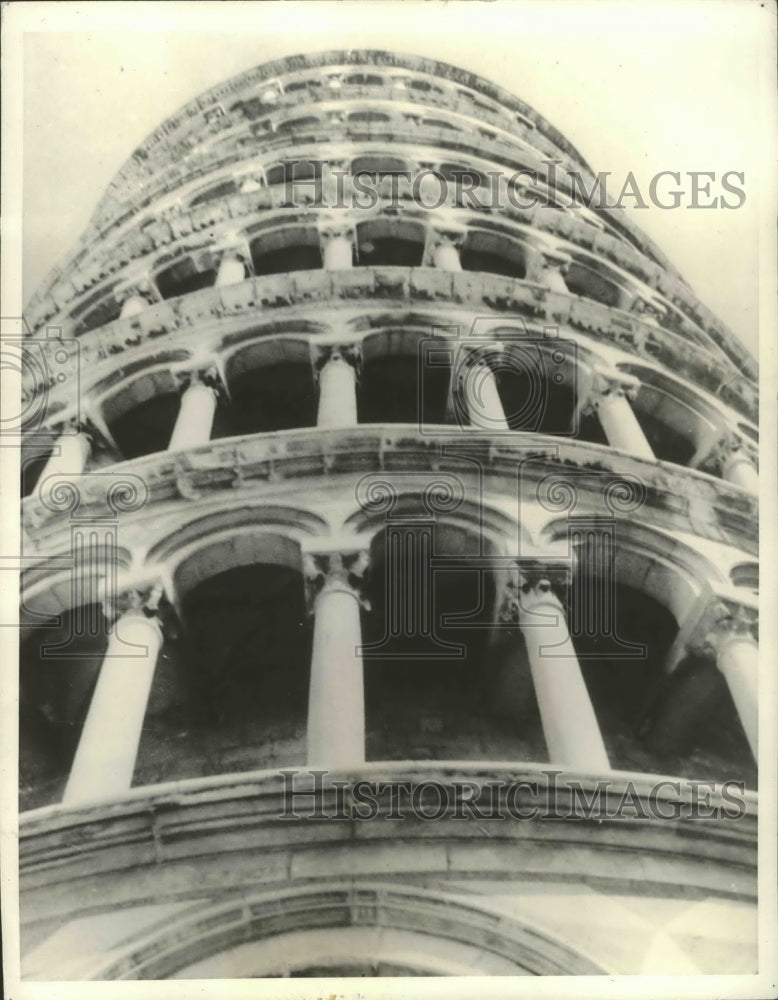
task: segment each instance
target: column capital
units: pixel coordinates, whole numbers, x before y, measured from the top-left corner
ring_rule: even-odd
[[[145,291],[142,291],[135,287],[130,287],[122,294],[116,296],[121,306],[120,318],[130,318],[139,314],[151,306],[154,302],[156,297],[151,289],[150,283],[144,282]]]
[[[64,436],[75,436],[80,434],[85,436],[91,444],[99,437],[99,433],[94,425],[88,416],[83,414],[79,417],[73,416],[65,419],[55,425],[53,429],[57,439]]]
[[[504,585],[499,605],[499,620],[505,624],[517,625],[520,621],[520,612],[531,610],[531,605],[542,602],[557,603],[564,608],[572,574],[571,560],[565,559],[540,561],[529,560],[517,560],[517,572],[510,574]]]
[[[564,275],[568,273],[572,260],[569,254],[562,250],[548,245],[536,243],[527,247],[526,256],[526,270],[525,281],[544,286],[553,291],[559,291],[570,294],[564,281]]]
[[[630,312],[637,315],[642,322],[660,326],[667,315],[667,311],[664,306],[655,299],[637,293],[631,305]]]
[[[617,370],[597,367],[592,370],[592,381],[587,402],[588,407],[595,410],[604,402],[610,398],[621,397],[632,400],[636,397],[640,387],[640,381],[635,377]]]
[[[458,228],[437,226],[431,228],[429,234],[429,247],[434,248],[442,246],[451,246],[460,251],[467,235],[466,231]]]
[[[758,632],[758,609],[756,605],[725,596],[713,594],[703,607],[686,641],[687,651],[710,657],[716,657],[724,640],[728,637],[735,636],[752,639],[755,643]]]
[[[737,432],[728,429],[715,443],[700,466],[701,470],[727,478],[728,469],[741,462],[746,463],[756,469],[758,464],[758,450],[756,444]]]
[[[227,394],[219,371],[215,363],[209,362],[195,368],[176,372],[174,376],[176,380],[179,393],[183,395],[185,391],[196,384],[200,384],[212,390],[218,398],[223,398]]]
[[[314,378],[318,381],[323,369],[328,363],[341,361],[347,363],[354,371],[358,381],[360,377],[362,365],[362,341],[356,341],[347,343],[327,344],[312,343]]]
[[[369,611],[369,603],[364,596],[365,574],[369,564],[368,552],[366,548],[358,547],[353,549],[340,549],[329,551],[307,551],[303,553],[303,573],[306,585],[306,595],[309,614],[314,612],[317,598],[322,594],[334,591],[346,592],[352,595],[362,607]]]
[[[132,614],[148,619],[161,629],[164,610],[162,606],[164,602],[164,587],[159,581],[123,590],[120,594],[103,594],[101,601],[103,613],[109,625],[113,626],[117,620],[127,614]]]
[[[250,258],[250,254],[246,240],[234,229],[230,232],[223,233],[220,239],[211,246],[210,251],[219,264],[230,259],[238,260],[245,265]]]
[[[330,220],[319,222],[318,227],[319,237],[323,245],[334,239],[341,238],[348,240],[354,246],[356,242],[355,226],[352,224]]]

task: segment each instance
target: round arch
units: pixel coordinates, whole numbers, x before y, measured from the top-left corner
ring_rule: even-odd
[[[688,613],[706,582],[727,583],[728,579],[713,562],[678,539],[657,529],[623,519],[615,519],[613,523],[615,543],[614,571],[617,583],[625,585],[652,598],[669,611],[679,624]],[[547,525],[542,534],[546,540],[557,542],[567,538],[572,518],[559,518]]]
[[[413,947],[412,967],[423,974],[462,974],[461,965],[469,966],[472,974],[591,975],[604,972],[595,963],[560,940],[502,912],[482,907],[449,893],[400,885],[334,883],[265,893],[252,898],[209,907],[197,906],[139,939],[90,975],[96,979],[163,979],[191,972],[194,963],[200,965],[248,944],[255,946],[254,976],[276,976],[311,965],[311,957],[330,965],[351,958],[363,930],[376,928],[404,933],[389,941],[388,953],[397,961],[399,946],[403,946],[406,963]],[[289,945],[301,931],[316,950],[293,954]],[[457,970],[450,945],[455,943],[464,959]],[[338,926],[339,932],[325,937],[315,932]],[[422,942],[427,960],[419,958],[417,949]],[[324,943],[332,950],[325,959]]]

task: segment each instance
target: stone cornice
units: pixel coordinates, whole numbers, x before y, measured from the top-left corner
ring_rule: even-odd
[[[246,325],[259,309],[263,318],[297,307],[327,311],[365,299],[381,308],[400,305],[430,308],[435,303],[450,303],[473,310],[487,310],[494,315],[522,315],[534,322],[566,325],[605,343],[612,344],[639,358],[662,364],[755,421],[758,410],[757,387],[723,360],[677,333],[642,321],[638,316],[571,295],[552,292],[537,283],[477,272],[447,272],[432,268],[360,267],[344,272],[317,270],[255,278],[221,288],[211,288],[157,304],[136,316],[119,319],[64,345],[70,356],[68,361],[47,364],[52,377],[49,386],[28,382],[23,393],[50,392],[50,404],[56,404],[58,378],[67,393],[76,368],[77,353],[81,372],[97,372],[97,363],[164,337],[166,347],[180,346],[177,341],[192,343],[194,331],[222,327],[225,332]],[[56,338],[35,337],[40,351],[52,354],[62,346]]]
[[[110,475],[141,481],[149,501],[140,512],[122,515],[123,530],[137,517],[147,536],[150,509],[181,505],[182,518],[192,519],[191,504],[208,503],[221,497],[230,504],[244,502],[250,490],[260,489],[266,495],[268,483],[282,492],[285,480],[296,491],[302,482],[325,477],[330,484],[340,474],[350,477],[372,471],[453,472],[464,478],[483,473],[488,490],[516,498],[518,467],[522,461],[523,489],[554,489],[549,480],[555,476],[562,485],[573,478],[577,513],[605,511],[604,488],[614,505],[618,499],[610,480],[621,482],[632,497],[635,482],[641,484],[640,495],[625,509],[631,518],[670,531],[683,531],[741,548],[746,553],[757,553],[757,498],[702,473],[630,457],[603,446],[551,436],[517,433],[496,443],[477,431],[462,432],[452,439],[450,427],[428,428],[422,433],[416,425],[360,426],[344,430],[297,430],[219,440],[183,453],[160,453],[113,467]],[[70,548],[70,518],[44,506],[36,495],[25,500],[22,514],[28,535],[24,551],[32,566]],[[80,518],[103,514],[106,473],[79,477],[77,502]],[[568,490],[558,503],[557,491],[543,503],[549,520],[569,514]]]
[[[305,878],[305,859],[314,851],[347,852],[363,877],[395,878],[411,869],[441,881],[471,877],[505,880],[506,870],[521,881],[542,882],[572,878],[609,892],[633,891],[637,882],[645,893],[692,899],[713,896],[756,901],[756,798],[751,792],[738,796],[740,817],[733,818],[733,801],[707,785],[700,801],[729,813],[714,819],[687,815],[695,791],[685,780],[641,774],[608,774],[610,785],[599,800],[607,818],[583,816],[579,785],[588,798],[597,787],[597,776],[555,771],[547,765],[506,763],[397,763],[364,764],[352,773],[332,773],[331,779],[423,782],[521,782],[514,804],[521,812],[541,807],[531,818],[489,823],[488,852],[474,850],[473,839],[484,842],[484,821],[458,822],[447,815],[432,823],[406,817],[401,844],[396,843],[396,823],[388,822],[383,811],[372,821],[330,819],[337,806],[328,779],[317,802],[324,819],[282,820],[284,778],[270,771],[198,779],[133,790],[124,797],[71,811],[53,805],[20,816],[21,887],[25,895],[24,919],[29,931],[52,920],[90,915],[107,908],[188,899],[211,888],[256,888]],[[576,821],[544,820],[549,809]],[[623,816],[615,808],[627,793],[631,802]],[[304,797],[294,807],[299,814],[313,809]],[[193,884],[189,862],[196,856],[198,879]],[[304,774],[293,787],[302,788],[314,779]],[[384,845],[394,842],[393,853]]]
[[[72,264],[80,262],[98,241],[114,238],[112,230],[123,227],[137,214],[163,196],[184,189],[186,184],[203,177],[217,177],[220,170],[235,167],[242,160],[240,150],[220,148],[202,155],[196,164],[190,165],[186,173],[176,167],[170,180],[154,175],[145,180],[135,202],[124,204],[122,214],[118,214],[97,230],[91,229],[71,254],[70,261],[53,272],[30,303],[31,310],[67,274]],[[480,137],[478,142],[470,142],[466,133],[403,121],[391,127],[391,146],[408,145],[430,149],[483,159],[503,169],[514,171],[534,160],[541,174],[545,169],[541,158],[523,149],[517,151],[515,144],[507,139]],[[381,137],[362,127],[331,123],[321,125],[301,143],[291,144],[290,135],[284,132],[255,136],[249,152],[243,157],[253,159],[280,151],[288,155],[329,143],[362,145],[379,141]],[[657,266],[680,288],[682,297],[694,294],[641,232],[618,210],[606,207],[597,211],[621,233],[620,241],[634,241],[639,248],[645,267]],[[570,194],[569,186],[564,183],[565,175],[561,172],[557,179],[565,193]]]
[[[147,280],[146,272],[163,253],[185,252],[212,244],[208,234],[221,227],[249,229],[253,220],[274,221],[279,226],[309,222],[311,216],[325,220],[322,224],[338,230],[355,225],[355,213],[342,209],[344,221],[335,223],[329,210],[310,207],[303,212],[284,206],[285,185],[277,184],[253,193],[234,195],[206,205],[160,213],[155,224],[140,231],[143,219],[120,237],[109,240],[93,258],[67,267],[47,294],[38,296],[30,303],[28,319],[34,330],[46,322],[66,328],[75,323],[64,314],[99,297],[100,288],[106,296],[121,281]],[[504,206],[498,214],[456,204],[455,190],[450,189],[445,208],[467,228],[485,229],[526,239],[535,230],[551,234],[597,258],[598,255],[673,301],[688,318],[681,322],[689,336],[705,345],[702,330],[725,351],[732,351],[732,337],[700,303],[685,284],[635,250],[628,243],[570,214],[539,206],[519,210],[501,195]],[[417,216],[422,223],[436,224],[435,211],[425,211],[409,200],[409,191],[399,185],[396,193],[399,203],[406,203],[405,214]],[[352,178],[344,177],[342,193],[336,190],[334,181],[322,180],[323,199],[328,205],[342,196],[347,203],[353,188]],[[740,349],[736,361],[748,375],[755,376],[757,367],[746,365]],[[379,195],[379,212],[390,199]]]

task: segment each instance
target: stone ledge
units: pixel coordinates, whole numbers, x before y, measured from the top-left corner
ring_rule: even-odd
[[[29,379],[23,389],[23,402],[31,402],[37,393],[51,392],[50,406],[60,404],[78,376],[103,361],[178,333],[190,346],[197,327],[204,333],[222,327],[227,331],[293,308],[328,310],[366,300],[380,308],[415,305],[431,308],[445,303],[474,310],[483,309],[496,319],[502,315],[528,318],[534,325],[552,324],[555,329],[567,326],[639,358],[664,365],[708,392],[719,395],[724,402],[754,422],[758,419],[758,388],[726,362],[679,333],[640,321],[633,315],[577,296],[551,292],[539,284],[477,272],[443,272],[432,268],[360,267],[345,271],[312,270],[252,279],[222,288],[210,288],[152,306],[137,316],[117,320],[85,335],[76,341],[36,336],[29,342],[45,355],[51,380],[45,386]],[[64,347],[70,356],[64,363],[53,356]],[[173,340],[164,347],[177,346]]]

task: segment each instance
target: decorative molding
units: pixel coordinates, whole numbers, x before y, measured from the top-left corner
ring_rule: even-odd
[[[328,551],[317,551],[310,545],[303,550],[303,570],[306,586],[307,605],[310,615],[314,613],[316,600],[321,594],[333,591],[347,591],[353,594],[362,607],[369,611],[369,603],[364,595],[365,575],[369,565],[369,557],[367,549],[362,546],[351,549],[335,549]]]
[[[23,381],[23,401],[30,402],[36,393],[49,392],[52,402],[65,393],[66,381],[125,351],[147,346],[163,336],[167,347],[174,347],[177,339],[190,343],[194,324],[209,332],[214,344],[232,328],[246,326],[259,309],[266,320],[269,312],[300,307],[310,310],[312,302],[327,302],[328,310],[369,300],[372,309],[385,309],[384,299],[430,309],[430,302],[487,307],[496,315],[523,316],[532,321],[561,322],[595,340],[611,344],[638,358],[667,365],[702,390],[717,395],[727,404],[754,421],[758,403],[757,388],[713,353],[676,332],[644,323],[637,317],[573,295],[566,296],[522,280],[475,272],[458,272],[429,268],[357,267],[344,272],[322,270],[251,278],[238,284],[211,288],[152,306],[138,317],[118,319],[65,345],[70,357],[63,363],[45,362],[51,374],[48,385],[41,385],[32,370]],[[55,351],[56,343],[34,336],[30,342],[47,356]],[[88,399],[89,385],[83,385],[84,396]],[[540,289],[546,298],[536,297]]]
[[[517,573],[509,573],[503,585],[503,592],[498,601],[498,619],[505,625],[518,625],[520,612],[522,605],[522,595],[550,593],[558,600],[562,607],[566,606],[572,575],[572,563],[570,559],[539,560],[535,559],[516,559]]]
[[[704,460],[700,463],[699,468],[703,471],[708,471],[716,475],[724,476],[726,467],[734,461],[746,461],[756,469],[758,465],[758,448],[756,444],[737,432],[727,431],[715,444]]]
[[[362,340],[338,344],[323,344],[310,340],[314,375],[317,383],[323,369],[329,362],[344,361],[353,368],[358,383],[361,376],[362,362]]]

